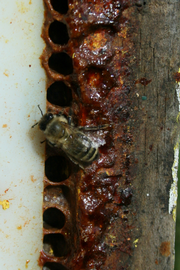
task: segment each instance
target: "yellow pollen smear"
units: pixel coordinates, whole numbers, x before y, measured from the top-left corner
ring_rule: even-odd
[[[7,200],[2,200],[4,201],[0,201],[0,205],[2,205],[3,210],[5,210],[9,208],[9,201]]]

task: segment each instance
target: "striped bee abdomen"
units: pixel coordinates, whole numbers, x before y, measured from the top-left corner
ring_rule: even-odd
[[[86,136],[82,133],[78,132],[79,133],[73,134],[72,140],[71,149],[68,150],[68,154],[75,159],[84,163],[90,164],[91,163],[96,159],[98,158],[99,154],[98,148],[94,147],[94,146],[91,140]]]

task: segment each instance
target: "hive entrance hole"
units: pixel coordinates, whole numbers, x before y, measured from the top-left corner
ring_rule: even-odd
[[[53,255],[56,257],[59,257],[66,256],[68,253],[69,252],[68,247],[63,235],[61,234],[56,233],[54,234],[49,234],[44,236],[43,244],[43,248],[44,252],[48,254]]]
[[[44,228],[47,229],[52,228],[50,227],[60,229],[64,227],[65,221],[65,216],[61,211],[56,208],[48,208],[48,209],[44,211],[43,218]]]
[[[53,182],[60,182],[66,180],[70,175],[70,168],[69,163],[65,157],[61,156],[52,156],[48,158],[45,163],[45,174],[48,179]]]
[[[67,270],[67,268],[66,268],[62,265],[58,263],[54,263],[48,262],[43,266],[43,270]]]
[[[50,24],[49,31],[49,35],[50,39],[54,42],[53,43],[61,45],[64,45],[68,43],[69,37],[67,27],[64,23],[58,21],[54,21],[54,22]]]
[[[57,81],[50,85],[47,91],[47,100],[51,103],[55,105],[61,106],[63,107],[70,106],[72,101],[72,93],[71,89],[63,82],[61,81]]]
[[[73,71],[73,65],[71,57],[66,53],[62,52],[60,53],[53,53],[50,57],[48,62],[50,69],[54,70],[55,71],[66,76],[67,75],[71,74]]]
[[[53,8],[53,9],[62,14],[66,14],[68,10],[68,0],[60,0],[62,1],[58,0],[51,0],[51,4]]]

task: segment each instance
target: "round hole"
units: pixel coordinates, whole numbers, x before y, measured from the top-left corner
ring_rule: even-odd
[[[66,14],[68,10],[68,0],[60,0],[62,1],[58,0],[51,0],[51,4],[54,10],[55,10],[62,14]]]
[[[51,85],[50,86],[47,91],[47,100],[51,103],[55,105],[62,106],[67,107],[65,106],[70,106],[72,101],[72,94],[71,90],[65,83],[61,81],[56,81],[58,82],[55,82]]]
[[[62,156],[52,156],[47,159],[45,163],[45,174],[47,178],[51,181],[56,182],[60,182],[66,180],[70,175],[70,169],[69,164],[66,158]]]
[[[60,53],[53,53],[49,59],[49,67],[53,70],[64,75],[68,75],[72,73],[73,71],[73,65],[71,57],[66,53],[62,52]]]
[[[50,254],[50,255],[54,255],[55,257],[59,257],[66,256],[68,253],[69,252],[68,247],[63,235],[61,234],[57,234],[58,233],[54,234],[49,234],[44,236],[43,244],[43,248],[44,252]]]
[[[62,265],[63,264],[55,263],[48,262],[43,266],[43,270],[67,270],[67,268]]]
[[[43,217],[44,227],[45,229],[49,229],[50,227],[60,229],[64,227],[65,221],[65,216],[61,211],[56,208],[48,208],[48,209],[44,211]]]
[[[49,36],[53,42],[53,43],[61,45],[64,45],[68,43],[69,37],[67,27],[64,23],[58,21],[54,21],[53,24],[52,22],[49,28]]]

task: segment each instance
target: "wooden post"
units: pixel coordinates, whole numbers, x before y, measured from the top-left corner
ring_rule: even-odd
[[[178,137],[178,127],[177,118],[179,110],[179,91],[175,81],[175,77],[178,82],[178,73],[180,62],[180,1],[151,1],[142,1],[138,8],[138,17],[139,25],[137,49],[139,57],[139,64],[136,71],[134,70],[139,81],[136,85],[137,91],[134,96],[137,109],[136,114],[136,122],[134,126],[136,131],[135,151],[135,155],[138,161],[136,176],[133,185],[135,189],[134,200],[134,207],[137,203],[137,237],[138,241],[134,251],[131,269],[150,269],[174,269],[175,252],[174,247],[175,238],[176,200],[177,192],[176,187],[178,158],[179,154]]]

